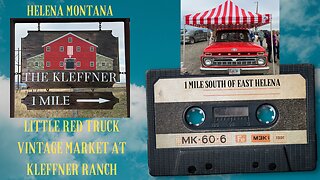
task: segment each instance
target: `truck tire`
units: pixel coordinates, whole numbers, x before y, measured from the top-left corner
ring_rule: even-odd
[[[194,44],[195,43],[195,39],[193,38],[190,39],[190,44]]]

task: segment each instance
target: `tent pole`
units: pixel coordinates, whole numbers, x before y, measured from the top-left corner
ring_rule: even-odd
[[[273,64],[273,73],[275,76],[275,64],[274,51],[273,36],[272,20],[272,18],[271,16],[270,26],[270,30],[271,38],[270,36],[271,42],[271,46],[272,50],[271,53],[272,51],[270,58],[274,59],[273,60],[272,62]]]
[[[185,43],[186,37],[186,25],[184,22],[183,33],[183,55],[182,60],[183,64],[181,66],[181,70],[184,70],[185,66],[185,53],[186,55],[185,51],[186,47],[185,48],[186,42]]]
[[[209,27],[207,24],[206,28],[207,27],[208,34],[206,35],[209,35],[208,46],[211,44],[211,34],[210,29],[211,31],[212,26]]]

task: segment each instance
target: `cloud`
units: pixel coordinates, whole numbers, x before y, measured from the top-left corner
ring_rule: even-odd
[[[314,52],[318,52],[320,41],[320,37],[317,35],[312,35],[302,34],[297,36],[287,35],[283,36],[283,39],[282,37],[281,42],[284,42],[284,48],[287,50],[282,52],[287,52],[291,53],[296,54],[297,57],[299,62],[304,63],[308,62],[309,58],[313,55],[314,55]]]
[[[2,76],[0,79],[1,94],[0,113],[0,143],[1,141],[0,150],[0,160],[1,158],[0,164],[1,168],[0,169],[1,178],[6,179],[23,179],[21,178],[29,179],[33,179],[33,176],[26,177],[24,176],[25,172],[25,166],[29,159],[28,155],[19,155],[18,153],[17,142],[25,140],[25,135],[22,130],[23,124],[21,120],[17,119],[10,119],[9,116],[10,107],[9,109],[10,87],[10,82],[8,78]]]
[[[5,8],[5,5],[4,0],[0,0],[0,8]]]
[[[281,21],[284,33],[281,37],[281,43],[284,49],[280,52],[287,56],[294,55],[294,59],[296,56],[299,63],[313,63],[318,64],[315,60],[319,53],[320,38],[319,34],[320,34],[319,28],[320,22],[320,15],[318,12],[320,11],[320,7],[317,0],[282,0],[281,3]]]
[[[309,29],[314,26],[318,26],[320,22],[320,13],[310,13],[311,11],[310,10],[315,8],[317,12],[319,12],[320,10],[317,0],[281,0],[281,7],[280,5],[281,11],[280,9],[281,14],[281,18],[284,20],[280,22],[283,23],[286,28],[301,27],[306,28],[304,29]]]
[[[4,76],[0,76],[0,80],[1,94],[0,113],[0,117],[9,117],[10,105],[9,107],[10,102],[9,104],[10,98],[9,100],[10,94],[10,80]]]
[[[26,174],[25,170],[27,162],[45,162],[68,163],[80,163],[84,162],[91,163],[107,162],[110,159],[116,159],[120,160],[119,163],[123,163],[125,159],[130,157],[138,159],[132,161],[135,165],[139,165],[140,169],[144,168],[147,173],[147,166],[146,164],[142,166],[140,157],[135,157],[134,154],[139,153],[145,153],[147,150],[147,136],[146,93],[144,86],[131,85],[131,118],[123,119],[119,119],[119,125],[120,133],[89,133],[85,131],[78,133],[66,133],[62,132],[58,133],[23,133],[23,119],[9,119],[9,92],[10,86],[9,79],[0,76],[0,83],[2,99],[0,105],[0,140],[2,143],[0,147],[0,165],[1,167],[0,172],[3,179],[13,179],[34,178],[33,176],[27,177],[24,175]],[[109,142],[126,141],[127,143],[125,156],[105,155],[96,155],[58,154],[59,155],[47,154],[35,155],[19,154],[17,144],[18,141],[46,141],[50,142],[55,141],[68,142],[109,141]],[[88,125],[88,120],[84,120],[83,123],[85,129]],[[130,166],[124,163],[125,167]],[[138,168],[134,166],[133,168]]]
[[[136,119],[141,123],[142,120],[146,118],[147,114],[146,109],[146,91],[144,87],[142,86],[132,85],[130,86],[131,90],[131,95],[130,93],[131,100],[130,98],[131,104],[130,103],[131,109],[131,118]]]

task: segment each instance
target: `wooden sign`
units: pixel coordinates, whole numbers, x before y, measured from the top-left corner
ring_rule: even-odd
[[[112,112],[107,111],[108,116],[118,118],[129,117],[130,111],[130,18],[47,18],[43,19],[35,18],[12,18],[10,21],[10,35],[10,57],[11,61],[10,70],[10,117],[25,118],[42,118],[49,117],[46,111],[40,110],[66,110],[89,109],[85,116],[88,117],[106,117],[104,112],[97,114],[95,109],[104,110],[112,109]],[[42,23],[48,23],[54,26],[55,23],[67,23],[71,25],[85,22],[92,23],[86,27],[76,28],[73,30],[62,30],[60,26],[51,30],[42,30]],[[15,29],[17,24],[25,25],[29,23],[38,23],[38,30]],[[56,118],[61,118],[78,117],[78,113],[57,113],[53,115]],[[124,26],[114,25],[113,22],[118,22]],[[28,110],[38,110],[37,113]],[[109,29],[104,29],[106,25]],[[47,89],[47,91],[40,90]]]
[[[20,101],[26,105],[28,110],[34,110],[55,109],[113,109],[114,105],[119,102],[119,99],[113,96],[112,92],[28,92],[27,96]]]

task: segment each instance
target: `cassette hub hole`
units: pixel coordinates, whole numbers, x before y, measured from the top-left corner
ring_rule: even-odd
[[[269,166],[269,170],[275,170],[277,166],[276,165],[275,163],[270,163]]]
[[[253,162],[252,165],[253,168],[258,168],[259,167],[259,163],[257,162]]]
[[[188,168],[188,172],[192,174],[196,172],[196,167],[194,166],[189,166]]]
[[[206,163],[205,166],[206,169],[209,170],[213,168],[213,165],[210,163]]]
[[[256,112],[257,119],[262,123],[267,124],[269,124],[275,121],[277,117],[277,113],[276,109],[272,106],[267,104],[259,106]]]
[[[188,109],[185,114],[185,119],[188,124],[194,126],[200,126],[205,120],[205,113],[201,108],[197,107],[192,107]]]

